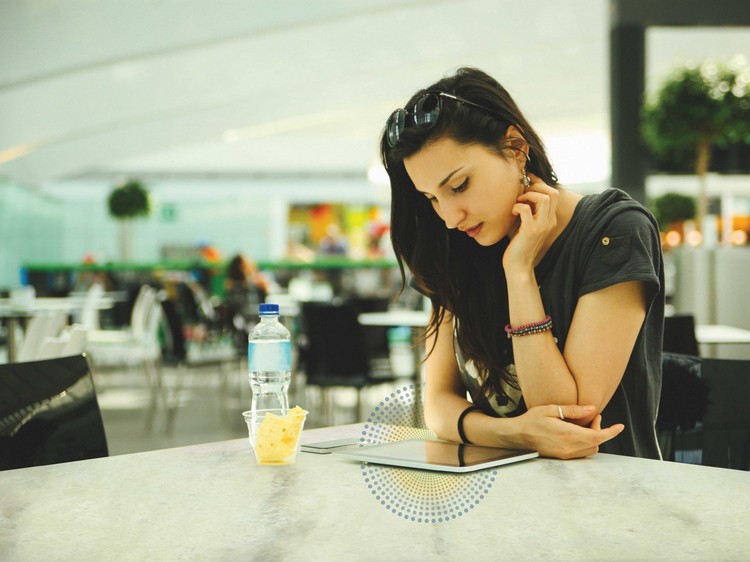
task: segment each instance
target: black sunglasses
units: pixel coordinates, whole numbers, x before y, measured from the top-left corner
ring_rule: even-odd
[[[397,144],[407,124],[407,117],[411,116],[414,126],[421,128],[431,128],[437,123],[441,112],[443,99],[449,99],[481,109],[491,114],[496,115],[494,111],[475,103],[448,93],[437,91],[432,91],[424,94],[418,98],[411,111],[401,108],[394,111],[388,118],[386,128],[388,145],[392,148]]]

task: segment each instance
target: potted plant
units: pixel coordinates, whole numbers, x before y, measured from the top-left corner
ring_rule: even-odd
[[[129,260],[132,256],[132,241],[131,220],[140,217],[147,217],[151,211],[151,204],[147,188],[139,180],[129,179],[115,187],[110,194],[107,201],[109,214],[120,222],[120,254],[123,261]]]
[[[744,142],[750,145],[750,73],[740,64],[720,64],[706,62],[698,66],[685,66],[674,71],[652,98],[646,101],[642,109],[641,128],[643,138],[655,155],[672,157],[675,161],[690,162],[699,180],[699,192],[697,210],[697,228],[703,229],[702,223],[707,211],[706,176],[710,166],[712,150],[717,146],[724,147]]]
[[[669,192],[657,198],[652,202],[651,209],[657,221],[662,232],[668,231],[671,225],[693,219],[696,212],[695,202],[693,198],[682,194]]]

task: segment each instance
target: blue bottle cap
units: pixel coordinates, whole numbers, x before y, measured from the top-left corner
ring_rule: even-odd
[[[259,313],[262,317],[263,316],[279,315],[279,304],[263,303],[265,304],[260,304]]]

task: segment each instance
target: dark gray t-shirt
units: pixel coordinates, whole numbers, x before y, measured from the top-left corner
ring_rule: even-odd
[[[535,270],[544,307],[553,320],[553,333],[559,349],[563,352],[578,299],[589,293],[628,281],[643,281],[646,289],[647,314],[621,382],[609,403],[602,413],[602,427],[623,422],[626,430],[600,447],[601,452],[660,459],[655,429],[661,386],[661,363],[664,309],[664,286],[662,254],[658,227],[650,212],[620,189],[610,189],[598,194],[585,196],[579,202],[568,226],[553,244]],[[474,401],[489,415],[511,416],[523,413],[525,409],[520,391],[506,388],[512,401],[501,405],[495,396],[480,397]],[[454,337],[454,347],[464,383],[471,395],[475,395],[480,383],[473,365],[465,363]]]

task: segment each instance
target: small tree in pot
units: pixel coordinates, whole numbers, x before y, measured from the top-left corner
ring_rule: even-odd
[[[131,179],[124,182],[115,187],[110,194],[107,201],[109,214],[120,222],[120,254],[123,262],[132,258],[132,234],[131,227],[132,219],[140,217],[147,217],[151,211],[151,204],[147,189],[140,181]]]
[[[676,160],[690,161],[699,179],[699,190],[697,216],[698,228],[702,229],[702,223],[707,211],[706,176],[710,166],[712,149],[717,146],[724,147],[742,142],[750,144],[750,73],[741,64],[722,65],[706,62],[699,66],[686,66],[677,70],[666,80],[652,100],[646,102],[642,110],[641,130],[645,142],[656,155],[672,157]]]
[[[696,211],[694,199],[685,195],[669,192],[655,199],[651,204],[651,208],[662,232],[666,232],[674,224],[693,219]]]

